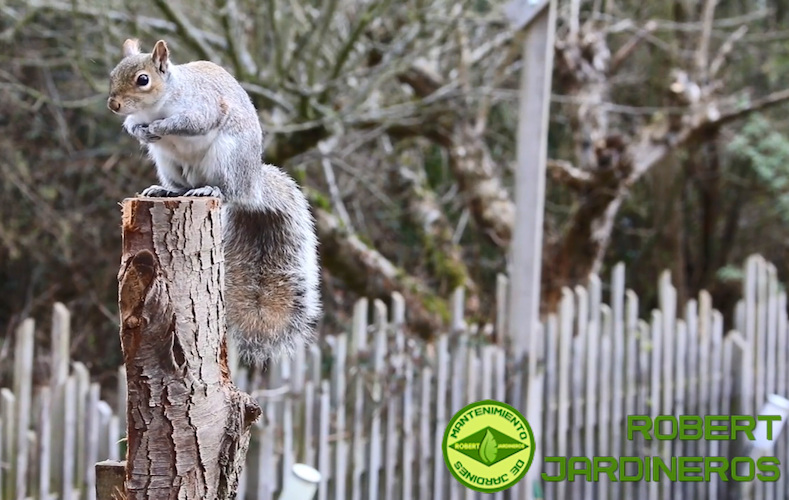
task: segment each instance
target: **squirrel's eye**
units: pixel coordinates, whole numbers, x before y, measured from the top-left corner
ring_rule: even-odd
[[[135,83],[139,86],[144,86],[148,85],[149,81],[149,76],[145,74],[140,74],[137,78]]]

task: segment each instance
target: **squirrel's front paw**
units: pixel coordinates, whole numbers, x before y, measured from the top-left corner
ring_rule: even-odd
[[[142,142],[146,143],[152,143],[157,141],[161,139],[161,136],[152,133],[149,128],[149,125],[141,124],[137,124],[132,127],[131,131],[132,135]]]
[[[223,196],[221,191],[218,187],[210,186],[205,186],[198,188],[192,189],[187,191],[183,196],[190,197],[188,196],[201,197],[214,197],[222,199]]]
[[[168,134],[163,133],[161,125],[163,121],[161,118],[157,120],[153,121],[147,125],[148,133],[154,136],[161,137]]]
[[[141,191],[140,196],[147,197],[177,197],[182,195],[182,192],[172,190],[159,185],[153,185]]]

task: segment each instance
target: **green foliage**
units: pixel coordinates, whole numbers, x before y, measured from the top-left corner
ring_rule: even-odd
[[[737,160],[744,163],[755,176],[761,185],[765,187],[774,199],[775,207],[783,219],[789,223],[789,137],[776,130],[774,126],[767,118],[760,114],[752,115],[740,132],[728,146],[727,150]]]
[[[741,281],[744,277],[744,271],[742,266],[730,265],[719,268],[716,273],[716,277],[721,281],[726,281],[737,282]]]
[[[293,177],[300,185],[304,185],[307,180],[307,174],[306,169],[302,168],[296,168],[291,173]]]
[[[426,310],[438,316],[443,322],[448,322],[450,318],[449,308],[446,301],[440,297],[436,295],[428,293],[423,298],[423,304]]]
[[[452,292],[456,288],[465,285],[467,277],[466,270],[461,263],[455,261],[442,251],[438,246],[434,234],[424,234],[421,239],[421,244],[424,249],[424,259],[437,280],[444,286],[440,287],[441,292],[447,294]]]
[[[309,198],[310,200],[315,206],[324,210],[331,211],[332,207],[329,197],[320,193],[315,191],[311,191]]]
[[[443,185],[447,180],[448,174],[441,150],[442,149],[435,145],[426,149],[425,156],[424,169],[427,177],[428,185],[433,188]]]

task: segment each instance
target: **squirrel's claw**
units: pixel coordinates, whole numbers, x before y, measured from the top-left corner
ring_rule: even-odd
[[[135,124],[131,130],[131,134],[139,140],[146,144],[155,142],[161,139],[161,136],[156,135],[151,133],[148,125],[142,124]]]
[[[223,197],[221,190],[217,187],[213,186],[205,186],[198,188],[192,189],[187,191],[183,196],[190,197],[188,196],[199,197],[214,197],[222,199]]]
[[[184,192],[175,191],[159,185],[153,185],[141,191],[140,196],[147,197],[174,197],[181,196]]]
[[[217,187],[211,186],[206,186],[198,188],[186,190],[174,190],[158,185],[153,185],[141,191],[140,196],[149,197],[177,197],[181,196],[190,197],[216,197],[222,199],[223,197],[221,190]]]

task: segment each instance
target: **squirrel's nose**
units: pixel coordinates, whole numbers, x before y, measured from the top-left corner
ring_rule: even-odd
[[[108,100],[107,104],[109,109],[115,112],[119,111],[121,107],[121,102],[112,97],[111,96]]]

